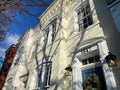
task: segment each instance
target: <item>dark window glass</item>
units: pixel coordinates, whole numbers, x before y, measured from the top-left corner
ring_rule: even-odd
[[[44,81],[46,87],[48,84],[46,83],[48,83],[49,71],[49,67],[46,67],[46,71],[45,78],[45,83]]]
[[[88,62],[90,63],[94,63],[94,58],[92,57],[90,58],[88,58]]]
[[[77,14],[78,16],[79,30],[80,31],[83,29],[85,29],[89,26],[93,24],[92,14],[91,11],[89,3],[86,4],[88,5],[83,6],[83,8],[79,10]]]
[[[87,59],[83,60],[82,61],[82,65],[86,65],[87,63]]]
[[[20,58],[21,57],[17,58],[14,64],[17,65],[19,62]]]
[[[49,32],[49,28],[48,27],[45,31],[44,36],[45,37],[44,42],[45,47],[46,46],[48,39]]]
[[[82,61],[82,65],[91,64],[91,63],[95,63],[100,61],[100,57],[101,56],[97,55],[83,60]]]
[[[95,55],[95,62],[101,61],[100,60],[100,58],[98,54],[96,57]]]
[[[52,68],[51,63],[50,65],[46,67],[46,69],[45,73],[46,71],[45,76],[45,81],[44,82],[45,88],[49,88],[50,83],[51,71]]]
[[[109,5],[111,4],[115,1],[117,0],[105,0],[108,6]]]
[[[56,30],[56,19],[55,19],[52,24],[52,40],[51,41],[53,42],[55,38]]]

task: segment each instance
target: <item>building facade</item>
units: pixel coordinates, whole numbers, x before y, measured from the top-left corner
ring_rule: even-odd
[[[15,55],[18,47],[18,45],[11,45],[7,50],[5,55],[5,59],[1,69],[0,72],[0,90],[2,90],[2,88],[4,84],[8,73],[11,65],[13,61]]]
[[[0,57],[0,70],[1,70],[4,60],[4,59],[1,55]]]
[[[120,57],[120,42],[118,42],[120,38],[120,32],[119,32],[109,7],[118,0],[55,0],[48,8],[40,17],[40,21],[41,23],[37,25],[34,29],[29,29],[19,40],[19,46],[18,50],[11,67],[5,84],[3,90],[95,90],[120,90],[120,81],[119,77],[120,73],[119,61]],[[116,59],[118,60],[116,66],[112,67],[108,60],[112,56],[109,56],[108,51],[114,54],[113,60]],[[112,64],[114,64],[112,60]]]

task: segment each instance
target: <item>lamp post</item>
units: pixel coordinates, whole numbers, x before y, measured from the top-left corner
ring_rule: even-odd
[[[70,65],[69,65],[64,69],[66,70],[65,75],[67,76],[71,76],[72,74],[72,69]]]
[[[110,77],[110,79],[109,77],[111,84],[112,88],[111,86],[112,90],[113,88],[117,88],[116,83],[115,77],[113,73],[115,72],[113,72],[117,67],[118,69],[117,65],[118,67],[118,61],[116,56],[110,52],[109,52],[107,56],[106,55],[105,59],[109,67],[110,73],[109,71]]]
[[[105,58],[109,67],[117,66],[117,59],[115,55],[110,52],[109,52],[107,56]]]

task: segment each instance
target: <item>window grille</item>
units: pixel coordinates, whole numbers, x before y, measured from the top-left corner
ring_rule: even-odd
[[[82,6],[81,4],[81,8],[77,11],[78,21],[79,31],[86,29],[88,27],[93,24],[93,20],[91,11],[90,6],[88,2],[85,2],[87,3]]]
[[[96,45],[92,46],[81,50],[79,53],[82,55],[83,55],[96,50],[98,49],[98,46]]]
[[[53,42],[55,38],[56,32],[56,20],[57,19],[53,20],[52,27],[52,37],[51,42]]]
[[[82,65],[85,65],[98,62],[100,61],[100,56],[99,55],[95,55],[97,56],[90,57],[86,59],[82,60]]]

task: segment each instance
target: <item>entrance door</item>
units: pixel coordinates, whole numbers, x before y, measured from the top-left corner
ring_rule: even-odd
[[[102,67],[98,67],[94,68],[85,70],[82,71],[82,75],[83,85],[83,90],[107,90],[106,87],[105,80],[103,72]]]

